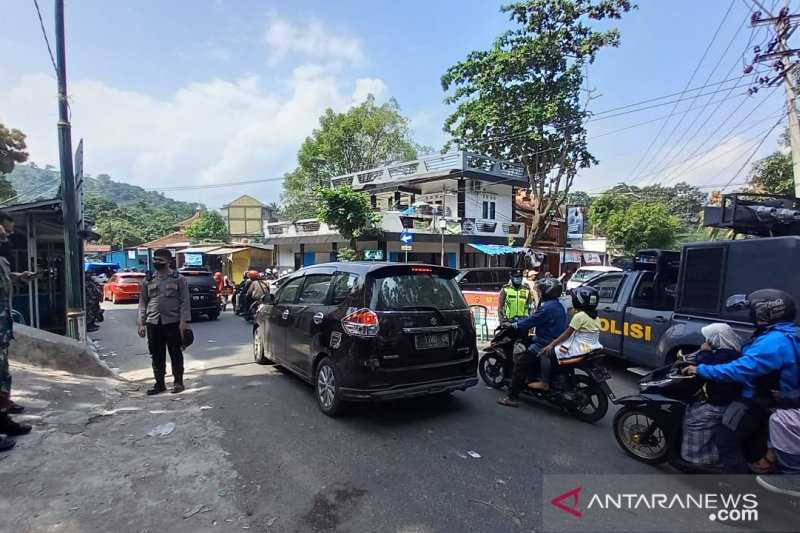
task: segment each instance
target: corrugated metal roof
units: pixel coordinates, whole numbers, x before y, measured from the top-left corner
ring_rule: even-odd
[[[211,246],[203,246],[191,247],[175,251],[177,253],[208,253],[214,250],[221,248],[221,245],[215,245]]]
[[[242,251],[246,251],[249,249],[245,247],[235,248],[227,248],[223,247],[218,249],[207,252],[206,251],[207,255],[226,255]]]

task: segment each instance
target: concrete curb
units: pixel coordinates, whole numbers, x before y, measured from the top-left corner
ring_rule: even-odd
[[[90,346],[66,337],[15,323],[14,328],[14,339],[11,343],[9,350],[9,358],[13,361],[87,376],[121,378],[98,358]]]

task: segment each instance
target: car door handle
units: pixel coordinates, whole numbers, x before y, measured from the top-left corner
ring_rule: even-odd
[[[325,315],[321,312],[317,312],[317,313],[313,315],[313,322],[318,325],[322,323],[324,316]]]
[[[655,316],[654,319],[654,321],[658,322],[662,322],[666,321],[666,318],[662,316]]]
[[[290,314],[289,310],[284,310],[282,314],[281,313],[282,319],[286,320],[288,319]]]

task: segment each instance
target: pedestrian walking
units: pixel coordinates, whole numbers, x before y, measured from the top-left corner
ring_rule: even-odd
[[[155,381],[154,387],[146,391],[148,395],[154,395],[165,391],[166,353],[169,352],[173,379],[172,393],[179,393],[186,389],[183,382],[184,366],[182,348],[185,344],[183,335],[188,335],[188,324],[191,314],[188,285],[184,277],[169,267],[172,259],[169,249],[157,249],[153,255],[154,273],[150,273],[142,282],[138,312],[138,333],[140,337],[148,337],[148,348],[152,358],[152,365]]]

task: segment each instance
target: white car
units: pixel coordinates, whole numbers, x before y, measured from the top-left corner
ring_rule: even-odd
[[[610,272],[621,272],[622,269],[610,266],[586,266],[578,269],[566,284],[566,290],[568,291],[578,287],[597,276]]]

